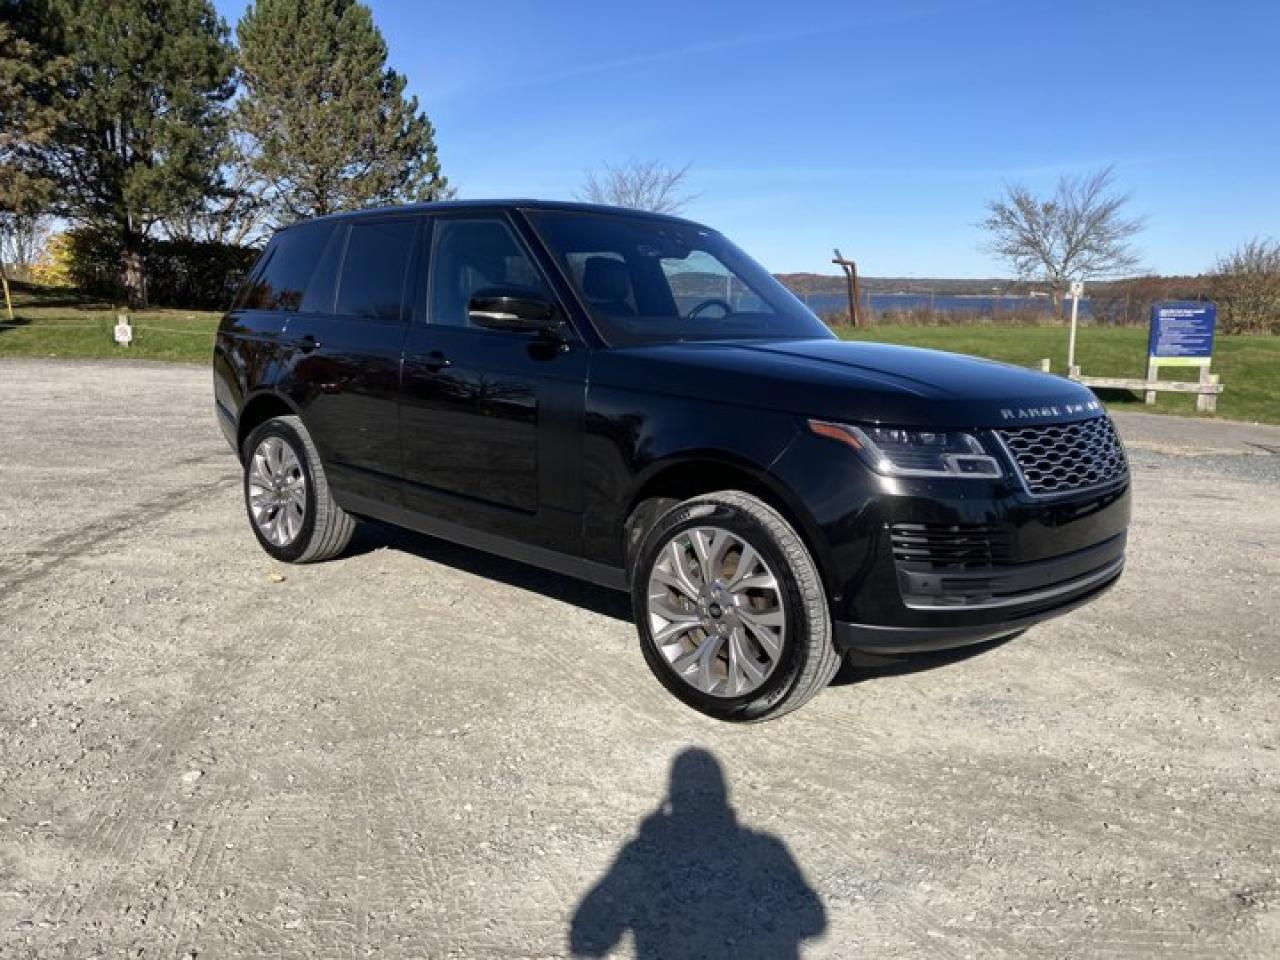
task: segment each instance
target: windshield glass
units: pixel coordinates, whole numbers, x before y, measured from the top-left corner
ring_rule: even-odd
[[[768,272],[715,231],[685,223],[622,215],[530,210],[529,217],[576,288],[602,335],[613,346],[686,340],[832,337],[826,326]]]

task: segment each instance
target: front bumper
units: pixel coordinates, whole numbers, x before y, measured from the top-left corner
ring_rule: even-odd
[[[875,474],[829,441],[800,437],[772,469],[808,509],[805,530],[822,572],[836,627],[836,641],[843,647],[886,653],[949,648],[1006,636],[1086,604],[1114,584],[1122,572],[1130,510],[1129,479],[1054,497],[1029,495],[1011,469],[1001,479],[889,479]]]
[[[942,650],[980,643],[1017,634],[1041,622],[1070,612],[1094,600],[1117,582],[1123,569],[1124,560],[1122,555],[1098,571],[1053,591],[1056,604],[1035,611],[993,620],[980,624],[937,626],[899,626],[871,625],[840,621],[835,622],[835,641],[842,650],[857,650],[868,653],[893,654]]]
[[[1055,607],[1116,578],[1123,568],[1126,534],[1121,533],[1095,546],[1064,555],[1038,561],[951,569],[927,562],[895,559],[902,602],[909,610],[938,612],[959,611],[1026,611],[1046,605]]]

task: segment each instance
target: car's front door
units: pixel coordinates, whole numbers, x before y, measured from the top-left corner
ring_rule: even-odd
[[[305,423],[317,446],[340,504],[358,509],[351,496],[399,505],[400,499],[400,453],[398,423],[400,364],[408,323],[407,285],[420,218],[356,219],[337,227],[299,310],[289,321],[287,333],[297,353],[293,375]]]
[[[503,214],[468,214],[433,217],[429,274],[419,284],[418,303],[406,343],[402,374],[401,415],[405,507],[473,530],[563,552],[581,552],[580,451],[587,352],[567,326],[563,339],[549,339],[547,335],[487,329],[473,325],[468,318],[469,297],[483,287],[514,285],[537,288],[553,299],[549,285],[511,222]]]

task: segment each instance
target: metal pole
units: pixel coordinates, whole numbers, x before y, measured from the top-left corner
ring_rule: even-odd
[[[1070,372],[1075,366],[1075,352],[1077,328],[1079,294],[1073,290],[1072,293],[1072,301],[1070,325],[1067,365]]]

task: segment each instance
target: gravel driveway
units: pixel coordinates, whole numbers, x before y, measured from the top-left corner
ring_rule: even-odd
[[[171,365],[0,361],[0,954],[7,957],[548,957],[615,954],[642,957],[1277,957],[1280,944],[1280,430],[1136,415],[1117,417],[1132,451],[1136,496],[1129,571],[1104,600],[1011,642],[972,653],[852,668],[800,713],[756,727],[723,726],[681,707],[646,672],[622,596],[428,539],[369,525],[343,560],[299,569],[275,565],[254,543],[239,498],[237,466],[213,422],[207,369]]]

